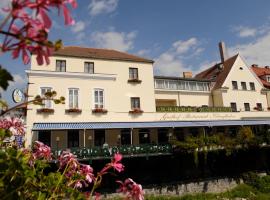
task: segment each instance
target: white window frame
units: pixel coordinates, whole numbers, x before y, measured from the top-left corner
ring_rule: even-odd
[[[94,70],[95,72],[94,67],[94,62],[90,62],[86,61],[84,63],[84,71],[85,73],[94,74]],[[92,71],[89,69],[91,69],[90,66],[92,66]]]
[[[68,99],[67,97],[68,101],[68,105],[67,105],[69,109],[79,109],[80,106],[79,101],[80,103],[79,94],[79,89],[77,88],[68,88],[67,95]],[[75,100],[74,96],[75,98],[74,91],[77,90],[78,92],[77,97],[78,95],[77,100],[78,98],[77,102],[77,106],[75,106]],[[70,90],[71,90],[73,91],[72,96],[72,105],[71,107],[70,96]]]
[[[52,100],[44,100],[41,102],[45,105],[42,105],[42,108],[46,108],[50,109],[54,108],[51,106],[53,105]],[[52,87],[45,86],[41,86],[43,87],[40,87],[40,95],[42,99],[43,97],[42,90],[45,89],[46,90],[45,93],[50,91],[51,93],[52,91]],[[49,106],[47,106],[48,103]]]
[[[105,107],[105,90],[102,88],[94,88],[93,91],[93,109],[97,108],[101,108],[104,109]],[[102,104],[100,100],[100,96],[99,92],[102,91],[103,93],[102,98],[103,96],[103,101]],[[98,100],[96,103],[95,92],[98,91]]]
[[[269,82],[270,82],[270,75],[266,75],[266,81]]]

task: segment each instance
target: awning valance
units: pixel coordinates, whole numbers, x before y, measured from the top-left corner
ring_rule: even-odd
[[[214,121],[166,121],[144,122],[85,122],[63,123],[34,123],[32,131],[43,130],[57,130],[78,129],[117,129],[122,128],[120,129],[131,128],[155,128],[178,127],[206,127],[221,126],[254,125],[270,125],[270,120],[218,120]]]

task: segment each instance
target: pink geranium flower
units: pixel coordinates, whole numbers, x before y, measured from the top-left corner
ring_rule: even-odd
[[[61,169],[65,169],[63,168],[68,167],[69,170],[68,171],[66,175],[68,176],[72,176],[77,170],[79,166],[79,163],[76,158],[73,154],[67,151],[63,151],[59,158],[59,162],[60,164],[59,168]]]
[[[124,165],[120,162],[122,159],[122,155],[118,153],[117,153],[115,154],[114,155],[114,156],[111,162],[112,163],[109,163],[102,169],[100,173],[103,174],[107,173],[107,172],[110,168],[114,168],[116,171],[120,172],[124,171]]]
[[[120,188],[116,191],[119,192],[120,192],[126,195],[127,195],[127,199],[138,200],[144,200],[144,193],[141,185],[136,183],[131,179],[129,178],[124,181],[125,182],[120,181],[116,181],[120,184]]]
[[[51,151],[50,147],[46,145],[41,142],[37,141],[35,141],[33,148],[33,158],[36,159],[42,159],[51,160]]]
[[[82,164],[80,166],[79,174],[83,176],[88,183],[92,183],[95,178],[93,173],[93,169],[90,165],[86,165]]]

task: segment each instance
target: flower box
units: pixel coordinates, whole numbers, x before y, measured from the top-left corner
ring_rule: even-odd
[[[142,81],[138,79],[130,79],[129,78],[128,83],[141,83]]]
[[[50,108],[39,108],[41,109],[37,109],[37,113],[46,113],[51,114],[49,113],[54,113],[54,109]]]
[[[94,108],[93,110],[92,108],[92,113],[99,113],[104,114],[108,112],[106,109],[100,108]]]
[[[129,113],[134,114],[139,114],[143,113],[143,110],[136,108],[130,111],[129,112]]]
[[[80,113],[83,111],[81,109],[75,108],[68,108],[70,109],[66,109],[65,112],[68,113]]]

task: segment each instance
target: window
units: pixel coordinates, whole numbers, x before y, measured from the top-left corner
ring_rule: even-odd
[[[262,104],[261,103],[257,103],[256,106],[258,111],[262,111]]]
[[[56,60],[56,71],[59,72],[66,72],[66,61],[64,60]]]
[[[94,72],[94,63],[92,62],[85,62],[84,65],[84,72],[87,73],[93,74]]]
[[[237,81],[232,81],[232,88],[235,90],[239,89],[238,88]]]
[[[140,98],[138,97],[131,97],[131,107],[132,111],[134,109],[140,109]]]
[[[79,107],[78,102],[78,89],[77,89],[71,88],[73,89],[69,89],[69,108],[77,108]]]
[[[48,146],[51,146],[51,131],[39,131],[38,134],[38,141],[42,142],[43,143]]]
[[[247,82],[241,82],[242,91],[243,90],[247,90],[246,83]]]
[[[104,90],[102,89],[94,89],[94,108],[104,108]]]
[[[48,99],[44,100],[43,100],[42,104],[43,102],[43,108],[52,108],[52,100],[46,100]],[[44,97],[47,92],[51,92],[52,90],[52,88],[48,87],[44,87],[42,88],[41,89],[41,97]]]
[[[129,79],[138,79],[138,68],[129,68]]]
[[[150,142],[150,133],[149,129],[140,129],[139,132],[139,144],[149,144]]]
[[[68,130],[68,148],[79,147],[79,130]]]
[[[270,76],[266,76],[266,81],[269,82],[270,82]]]
[[[248,103],[244,103],[245,111],[250,111],[250,104]]]
[[[130,145],[131,143],[131,130],[129,129],[122,129],[121,132],[121,145]]]
[[[231,104],[231,108],[233,112],[237,112],[237,106],[235,102],[232,102]]]
[[[249,85],[250,83],[250,90],[254,90],[253,91],[255,90],[255,86],[254,82],[250,82]]]

